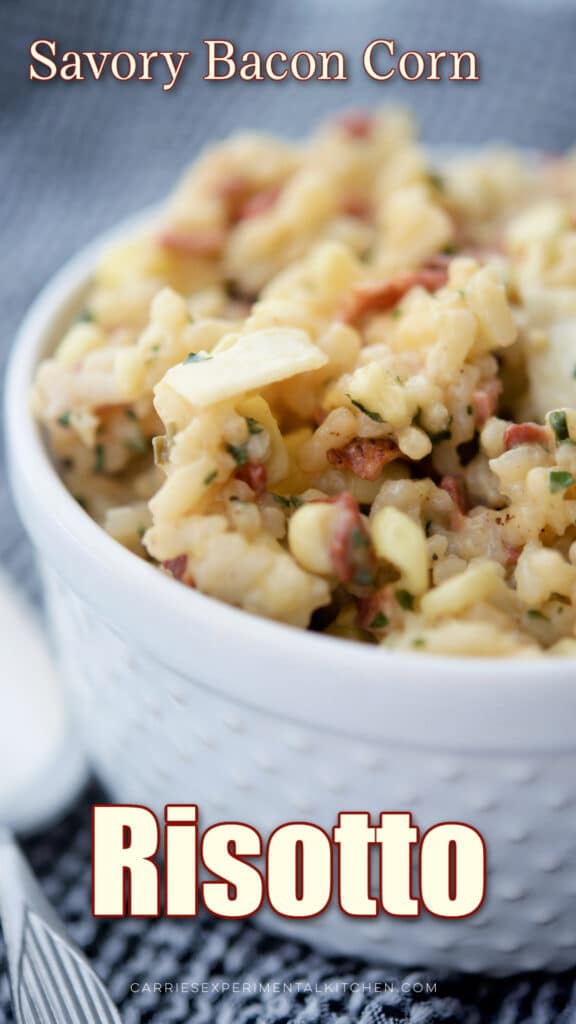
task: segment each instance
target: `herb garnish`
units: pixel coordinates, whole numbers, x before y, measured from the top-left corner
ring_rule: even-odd
[[[380,611],[375,616],[373,620],[369,623],[369,628],[374,629],[380,629],[388,626],[389,622],[388,617],[384,613]]]
[[[296,495],[287,497],[277,494],[271,494],[271,497],[283,508],[287,509],[292,508],[296,509],[302,506],[304,503],[303,499]]]
[[[553,494],[566,489],[576,483],[574,476],[570,472],[563,470],[551,470],[549,477],[549,491]]]
[[[94,473],[99,474],[103,473],[105,468],[105,449],[103,444],[100,443],[95,446],[95,450]]]
[[[549,413],[549,420],[550,426],[554,433],[557,442],[562,442],[570,439],[567,422],[566,413],[564,410],[556,410]]]
[[[231,444],[226,444],[226,450],[232,457],[238,466],[242,466],[246,464],[248,460],[248,454],[246,446],[235,446]]]
[[[408,590],[400,589],[395,592],[396,599],[399,605],[405,610],[409,611],[413,610],[414,604],[414,597]]]
[[[203,482],[205,486],[209,486],[216,478],[218,474],[218,470],[214,470],[205,477]]]
[[[548,621],[547,617],[540,611],[536,609],[530,609],[527,611],[527,615],[530,619]]]
[[[70,425],[71,412],[72,411],[68,410],[63,413],[57,418],[57,423],[64,428],[68,428]]]
[[[88,323],[94,321],[94,316],[92,312],[87,308],[80,313],[78,317],[77,322],[84,322]]]
[[[256,435],[262,433],[264,428],[258,421],[251,417],[245,417],[248,429],[250,435]]]
[[[354,399],[348,394],[347,396],[350,400],[352,404],[371,419],[376,422],[383,423],[384,421],[380,414],[374,411],[368,409],[359,401]]]
[[[182,365],[186,365],[190,363],[207,361],[213,358],[212,356],[205,353],[196,353],[190,352],[183,361]]]

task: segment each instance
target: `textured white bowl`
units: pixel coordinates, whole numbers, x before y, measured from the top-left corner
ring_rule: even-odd
[[[401,964],[506,973],[535,968],[560,969],[576,964],[576,669],[571,660],[489,660],[397,654],[296,630],[252,617],[183,587],[115,543],[78,507],[55,473],[29,411],[28,395],[34,368],[81,307],[91,269],[107,237],[70,262],[38,298],[22,326],[9,368],[6,409],[11,479],[20,514],[36,548],[45,580],[47,606],[63,671],[75,703],[92,763],[114,801],[148,805],[161,813],[164,803],[198,802],[202,825],[231,818],[252,823],[264,834],[283,821],[309,819],[330,830],[340,810],[411,810],[421,830],[443,820],[466,821],[481,830],[488,847],[488,895],[480,913],[461,921],[440,920],[425,914],[412,922],[382,916],[374,920],[349,919],[335,909],[307,922],[289,922],[262,912],[258,920],[323,948]]]

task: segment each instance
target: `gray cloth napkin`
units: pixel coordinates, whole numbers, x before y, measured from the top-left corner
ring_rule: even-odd
[[[162,195],[202,144],[238,129],[265,129],[296,136],[305,132],[323,115],[342,106],[399,102],[416,107],[427,142],[482,142],[494,137],[553,151],[571,145],[575,137],[576,85],[572,51],[576,36],[576,8],[572,3],[470,2],[463,0],[281,0],[147,0],[0,0],[0,230],[2,238],[0,376],[20,318],[42,285],[64,261],[99,232]],[[29,843],[29,853],[47,891],[121,1005],[126,1022],[271,1022],[393,1024],[427,1024],[434,1021],[563,1024],[576,1020],[575,976],[526,978],[497,983],[478,979],[437,979],[437,993],[425,992],[425,977],[324,958],[294,944],[265,938],[251,924],[211,921],[93,921],[89,910],[89,804],[93,794],[87,794],[64,825]],[[37,83],[28,81],[29,45],[36,38],[56,39],[59,50],[184,49],[194,53],[173,92],[162,92],[159,82]],[[239,49],[341,49],[348,59],[348,83],[205,83],[203,38],[233,39]],[[399,50],[474,50],[480,59],[480,83],[373,82],[362,72],[363,48],[374,38],[396,38]],[[0,560],[34,601],[39,595],[30,549],[15,515],[0,454]],[[130,991],[144,982],[206,982],[207,993]],[[11,1021],[5,969],[0,960],[0,1021]],[[222,990],[222,982],[249,982],[246,991]],[[288,991],[265,990],[270,982],[286,982]],[[388,980],[388,992],[375,989]]]

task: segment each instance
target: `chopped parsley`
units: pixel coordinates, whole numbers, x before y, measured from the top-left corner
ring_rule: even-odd
[[[372,420],[379,423],[383,423],[384,421],[380,414],[374,411],[367,409],[362,403],[357,400],[353,399],[350,395],[347,395],[353,405]]]
[[[226,450],[232,457],[239,467],[246,464],[248,460],[248,454],[246,446],[235,446],[231,444],[226,444]]]
[[[125,414],[128,419],[135,421],[137,418],[137,416],[135,412],[132,408],[128,408],[125,410]]]
[[[426,645],[426,641],[425,637],[421,636],[415,636],[412,642],[412,648],[421,648]]]
[[[190,352],[183,361],[183,366],[191,363],[207,361],[213,358],[212,356],[205,353],[196,353]]]
[[[283,508],[288,509],[292,508],[296,509],[300,507],[304,504],[303,499],[296,495],[287,497],[277,494],[271,494],[271,496],[275,502]]]
[[[575,365],[572,371],[572,378],[575,378],[576,380],[576,365]]]
[[[245,417],[248,429],[250,435],[257,435],[263,432],[263,427],[258,421],[251,417]]]
[[[77,322],[81,323],[82,322],[89,323],[94,321],[94,316],[92,312],[87,307],[79,314]]]
[[[536,609],[530,609],[527,611],[527,615],[530,619],[548,621],[547,617],[540,611]]]
[[[70,425],[71,412],[72,411],[68,410],[63,413],[57,418],[57,422],[60,426],[67,429]]]
[[[550,493],[554,494],[566,489],[576,483],[574,476],[570,472],[563,470],[551,470],[549,477],[549,487]]]
[[[398,589],[395,594],[397,602],[404,610],[409,611],[413,610],[414,604],[414,597],[409,591],[402,589]]]
[[[103,444],[100,443],[95,446],[95,450],[94,471],[96,474],[100,474],[104,472],[105,468],[105,449]]]
[[[570,439],[569,434],[566,415],[565,411],[561,410],[551,411],[549,415],[549,420],[550,426],[554,433],[557,442],[559,443]]]
[[[445,255],[455,255],[458,251],[457,247],[453,244],[448,244],[442,248],[441,252]]]
[[[379,629],[384,628],[389,625],[389,620],[387,616],[382,612],[378,612],[370,623],[369,626],[370,629]]]
[[[391,310],[390,315],[393,319],[399,319],[402,315],[402,309],[400,305],[397,305]]]
[[[205,477],[203,482],[205,486],[209,486],[216,479],[218,474],[218,470],[214,470]]]

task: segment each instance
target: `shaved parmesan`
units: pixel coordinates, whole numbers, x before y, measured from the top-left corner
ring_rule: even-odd
[[[209,358],[192,360],[171,368],[160,383],[160,387],[168,386],[195,407],[204,407],[323,366],[327,363],[327,356],[312,342],[305,331],[286,327],[276,327],[259,330],[238,336],[233,342],[226,339],[226,344],[221,343]]]

